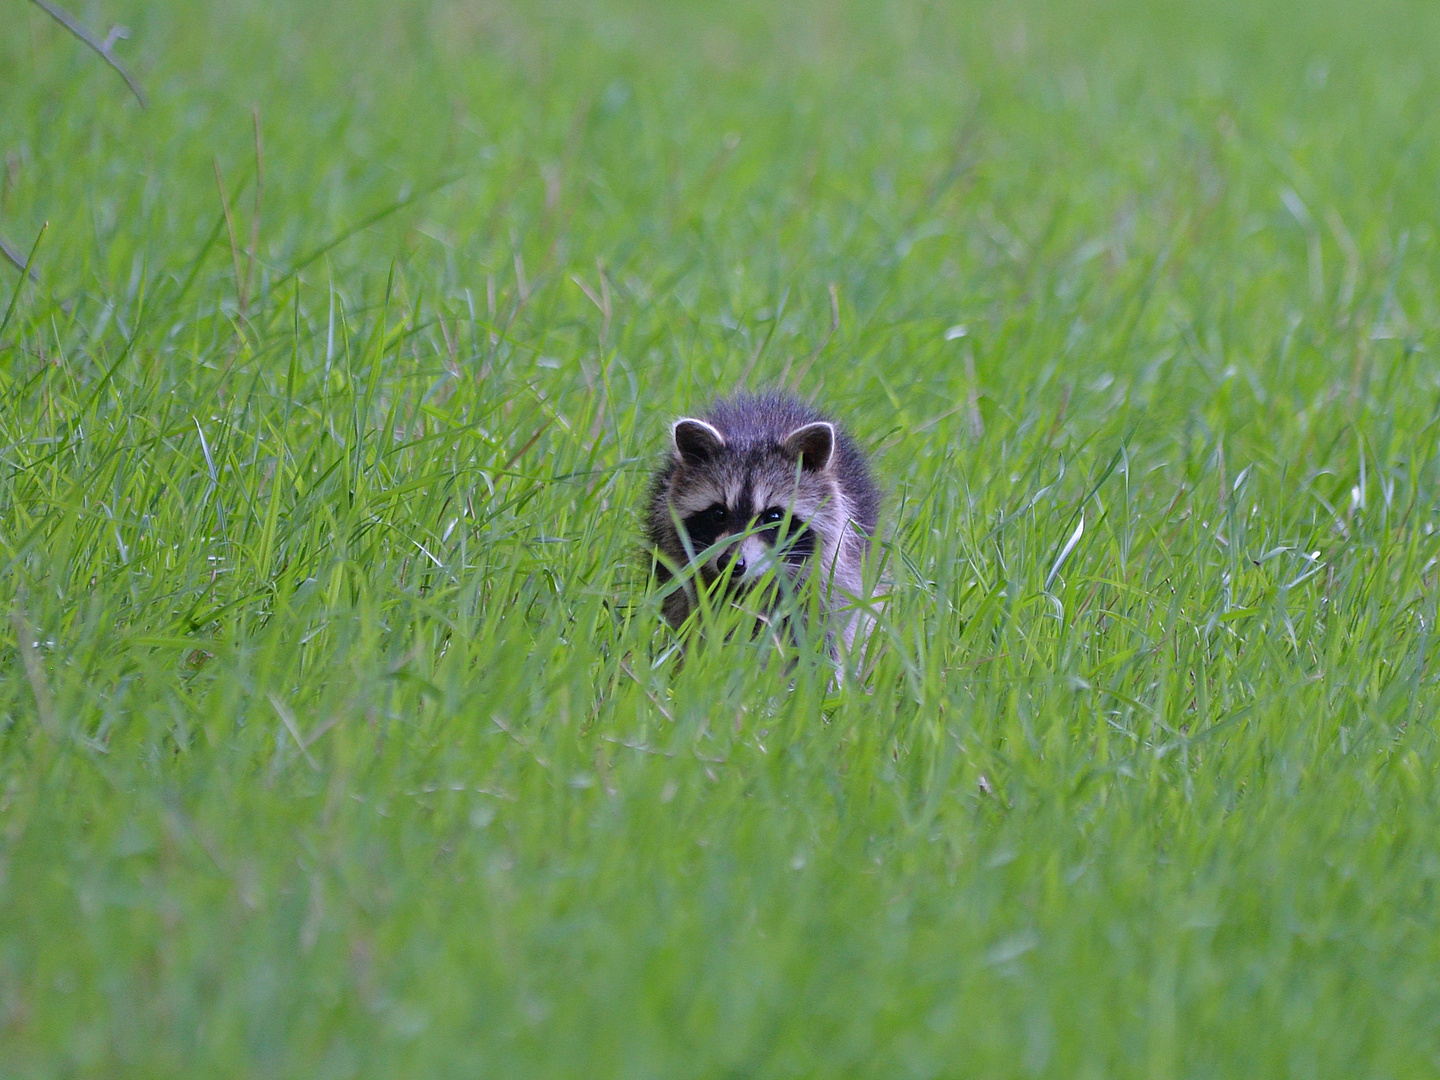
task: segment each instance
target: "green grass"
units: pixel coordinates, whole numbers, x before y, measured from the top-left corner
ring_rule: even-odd
[[[0,233],[26,252],[46,220],[34,285],[1,267],[0,424],[0,1072],[10,1077],[1402,1077],[1440,1070],[1440,804],[1435,639],[1440,477],[1440,277],[1435,182],[1440,163],[1440,10],[1417,3],[735,3],[193,5],[86,0],[86,22],[133,28],[121,49],[151,93],[143,113],[114,73],[29,4],[8,0],[0,43]],[[893,586],[869,690],[836,693],[811,653],[788,675],[741,642],[699,649],[677,668],[638,554],[637,506],[671,418],[722,389],[797,381],[870,447],[888,492],[883,552]]]

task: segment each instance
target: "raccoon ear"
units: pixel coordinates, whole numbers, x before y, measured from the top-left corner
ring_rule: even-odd
[[[800,458],[802,470],[818,472],[826,470],[832,462],[836,440],[835,429],[831,423],[819,421],[802,426],[789,433],[782,442],[782,448],[788,455]]]
[[[689,464],[701,464],[709,460],[726,446],[723,434],[711,424],[695,418],[683,418],[676,421],[672,427],[672,439],[675,450],[680,459]]]

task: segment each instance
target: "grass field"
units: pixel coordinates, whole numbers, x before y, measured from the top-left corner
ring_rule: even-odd
[[[0,1073],[8,1077],[1410,1077],[1440,1072],[1440,802],[1435,643],[1440,467],[1439,8],[1418,3],[1040,2],[435,3],[195,4],[84,0],[86,23],[133,30],[117,47],[150,92],[143,112],[116,74],[32,5],[8,0],[0,42],[0,233],[35,261],[36,282],[0,266]],[[835,691],[812,649],[789,675],[741,642],[698,650],[677,667],[638,553],[636,509],[673,417],[721,390],[786,382],[837,412],[871,452],[887,490],[883,554],[892,588],[869,688]]]

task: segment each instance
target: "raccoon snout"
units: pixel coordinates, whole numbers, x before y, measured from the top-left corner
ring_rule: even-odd
[[[723,574],[729,568],[732,579],[737,580],[746,574],[749,565],[744,548],[741,542],[736,542],[719,552],[713,559],[713,566],[716,574]]]
[[[729,570],[733,579],[738,579],[746,570],[745,560],[736,549],[731,548],[715,556],[710,562],[707,568],[715,578],[721,576]]]
[[[729,567],[732,582],[749,581],[762,577],[773,565],[774,560],[766,545],[758,537],[747,537],[728,548],[717,556],[715,563],[718,572],[722,573]]]

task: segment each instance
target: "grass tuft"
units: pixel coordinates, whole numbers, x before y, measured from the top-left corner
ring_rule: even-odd
[[[938,1076],[1382,1076],[1432,1072],[1440,1054],[1436,685],[1437,443],[1436,14],[1411,4],[1062,3],[534,4],[133,4],[103,5],[134,30],[124,56],[151,91],[148,110],[38,9],[0,38],[0,233],[46,238],[11,280],[0,349],[0,1071],[9,1076]],[[671,420],[722,390],[783,385],[826,403],[870,451],[888,493],[877,570],[888,583],[862,685],[837,685],[815,640],[777,662],[741,614],[717,610],[681,664],[638,545],[638,509]]]

